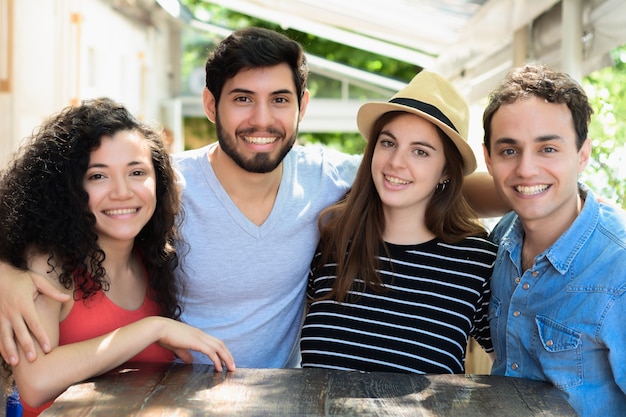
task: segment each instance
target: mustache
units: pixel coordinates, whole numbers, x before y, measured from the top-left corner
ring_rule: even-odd
[[[270,127],[268,128],[262,129],[254,128],[238,129],[235,131],[235,135],[239,136],[246,135],[250,135],[261,132],[263,133],[267,133],[280,136],[283,137],[285,136],[285,132],[280,129]]]

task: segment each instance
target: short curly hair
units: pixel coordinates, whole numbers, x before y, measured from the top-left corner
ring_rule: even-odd
[[[581,85],[569,75],[563,72],[556,71],[547,66],[539,64],[529,64],[522,67],[512,69],[507,75],[502,83],[490,94],[488,104],[483,114],[484,142],[486,149],[490,154],[491,136],[491,122],[496,111],[504,104],[510,104],[531,97],[537,97],[552,103],[565,103],[571,112],[577,137],[576,141],[577,149],[581,148],[588,135],[588,128],[593,110]]]

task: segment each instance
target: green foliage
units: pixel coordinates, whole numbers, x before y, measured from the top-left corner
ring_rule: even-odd
[[[626,209],[626,92],[623,88],[626,84],[626,45],[613,51],[614,65],[595,72],[584,78],[583,84],[594,110],[590,126],[589,135],[592,142],[592,158],[586,170],[582,175],[582,179],[590,184],[597,193],[621,206]]]
[[[354,68],[387,76],[398,80],[407,82],[411,80],[415,74],[422,69],[411,64],[395,60],[395,59],[374,54],[368,51],[358,50],[350,46],[337,43],[331,40],[316,37],[291,30],[283,31],[286,35],[291,37],[301,43],[307,53],[327,59],[331,61],[347,65]]]
[[[290,29],[285,30],[279,25],[235,12],[223,8],[202,0],[183,0],[184,4],[188,6],[196,16],[207,16],[213,24],[234,29],[238,29],[251,26],[265,27],[282,33],[302,44],[307,53],[356,68],[389,76],[399,80],[408,82],[421,68],[414,65],[387,57],[380,56],[364,50],[356,50],[352,47],[306,33]],[[206,59],[206,47],[203,52],[203,59]]]
[[[301,144],[314,143],[320,143],[343,152],[353,154],[362,154],[365,149],[365,142],[363,138],[360,134],[356,133],[301,133],[298,140]]]
[[[184,123],[185,150],[196,149],[208,144],[217,140],[215,125],[209,122],[206,117],[186,117]]]

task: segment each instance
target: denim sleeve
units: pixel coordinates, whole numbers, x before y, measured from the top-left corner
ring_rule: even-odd
[[[626,359],[626,331],[624,325],[624,317],[626,317],[626,285],[624,285],[616,295],[608,306],[605,312],[605,319],[602,321],[600,329],[600,342],[604,344],[608,350],[608,360],[615,383],[626,397]],[[622,281],[626,283],[626,275]]]
[[[495,244],[499,245],[502,238],[505,234],[511,227],[513,223],[517,218],[516,212],[511,211],[500,218],[500,219],[489,235],[489,240]]]

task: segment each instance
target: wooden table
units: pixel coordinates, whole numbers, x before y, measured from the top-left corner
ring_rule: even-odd
[[[73,386],[66,390],[42,416],[177,416],[181,417],[202,416],[452,416],[505,416],[510,417],[533,416],[577,416],[554,387],[542,382],[503,377],[478,375],[424,375],[384,373],[365,373],[312,369],[238,369],[233,373],[215,373],[210,365],[154,364],[134,364],[119,368],[102,376]]]

